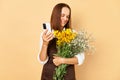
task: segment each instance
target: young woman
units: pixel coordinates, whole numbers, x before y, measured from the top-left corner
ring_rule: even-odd
[[[56,39],[54,37],[53,33],[51,32],[48,33],[48,30],[45,30],[41,35],[40,44],[40,48],[39,59],[42,64],[44,64],[43,66],[42,77],[41,75],[41,80],[53,80],[53,76],[55,69],[55,67],[60,65],[63,64],[69,64],[69,66],[67,68],[67,72],[64,77],[64,80],[75,80],[75,73],[74,66],[75,64],[80,65],[83,63],[84,59],[84,53],[78,54],[72,58],[65,58],[54,56],[52,55],[55,54],[57,52],[56,43]],[[53,9],[51,17],[51,21],[50,22],[52,30],[58,30],[62,31],[62,30],[67,28],[71,28],[71,9],[68,4],[62,3],[60,3],[56,5]]]

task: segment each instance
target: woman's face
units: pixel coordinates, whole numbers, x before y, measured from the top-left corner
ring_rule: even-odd
[[[69,8],[65,7],[63,7],[61,13],[61,23],[62,29],[64,27],[69,20],[70,12]]]

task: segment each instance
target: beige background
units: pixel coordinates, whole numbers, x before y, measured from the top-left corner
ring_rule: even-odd
[[[120,1],[118,0],[0,0],[0,80],[40,80],[41,71],[42,69],[42,65],[38,63],[37,57],[39,50],[39,37],[42,30],[42,23],[45,22],[49,22],[49,20],[53,6],[58,3],[61,2],[65,2],[71,6],[72,12],[72,25],[77,31],[79,27],[81,27],[85,28],[88,32],[92,32],[94,37],[96,40],[95,44],[96,48],[96,50],[95,54],[91,55],[86,55],[86,58],[84,64],[80,66],[76,66],[76,74],[77,80],[120,80],[120,35],[119,37],[120,31]]]

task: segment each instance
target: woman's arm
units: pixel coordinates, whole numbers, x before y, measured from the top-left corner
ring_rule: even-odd
[[[57,66],[58,66],[62,64],[78,64],[78,61],[76,57],[70,58],[63,58],[55,56],[54,55],[53,63]]]
[[[47,55],[47,51],[48,45],[43,43],[39,56],[39,57],[41,61],[45,61],[46,60],[48,56]]]
[[[39,56],[39,60],[43,62],[45,61],[45,63],[48,58],[47,51],[47,50],[49,42],[49,41],[53,39],[53,33],[50,32],[49,34],[47,29],[46,31],[45,29],[45,33],[44,31],[42,37],[42,43],[41,41],[42,44]],[[47,35],[47,33],[48,33],[48,34]]]
[[[78,61],[77,57],[72,57],[74,58],[64,58],[64,59],[62,63],[63,64],[78,64]]]
[[[75,57],[71,58],[63,58],[54,56],[53,63],[57,66],[59,66],[61,64],[74,64],[74,65],[76,64],[81,65],[83,63],[85,56],[84,58],[84,53],[80,53],[80,54],[75,55]]]

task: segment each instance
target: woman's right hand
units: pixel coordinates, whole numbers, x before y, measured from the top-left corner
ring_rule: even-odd
[[[43,33],[42,40],[43,38],[43,43],[44,45],[48,45],[49,41],[53,39],[54,35],[52,32],[48,32],[47,28]]]

